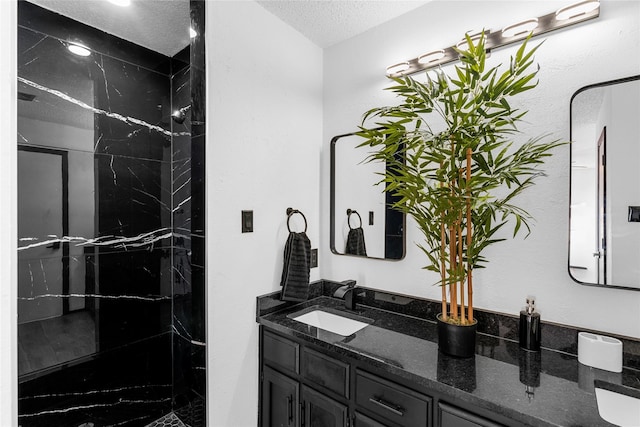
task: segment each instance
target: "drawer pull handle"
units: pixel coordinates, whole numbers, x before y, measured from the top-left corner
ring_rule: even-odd
[[[288,422],[290,425],[293,421],[293,396],[289,395],[291,396],[287,396],[288,412]]]
[[[369,398],[369,401],[401,417],[404,415],[404,409],[401,407],[390,403],[385,401],[382,399],[374,396],[374,397]]]

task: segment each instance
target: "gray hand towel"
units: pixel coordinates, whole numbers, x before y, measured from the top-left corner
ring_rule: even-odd
[[[284,254],[284,263],[281,281],[282,290],[281,295],[281,300],[288,301],[305,301],[308,296],[311,255],[311,245],[310,241],[304,232],[298,233],[290,232],[289,236],[285,245]]]

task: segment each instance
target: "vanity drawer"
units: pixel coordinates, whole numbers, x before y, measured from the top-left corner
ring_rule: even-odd
[[[345,398],[349,398],[349,364],[336,360],[308,348],[303,348],[302,353],[302,370],[301,374],[303,378],[312,382]]]
[[[407,427],[418,426],[423,427],[429,425],[432,402],[431,398],[389,381],[367,373],[358,371],[356,377],[356,402],[358,406],[397,424]]]
[[[263,335],[263,359],[264,363],[281,371],[297,374],[299,373],[299,344],[298,344],[278,335],[265,331]]]
[[[439,423],[440,427],[504,427],[503,425],[481,417],[477,415],[462,409],[440,402],[438,405],[438,410],[440,422]]]

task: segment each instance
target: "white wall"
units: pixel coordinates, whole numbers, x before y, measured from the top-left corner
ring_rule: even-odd
[[[255,297],[278,289],[282,270],[284,244],[288,235],[286,209],[292,207],[304,212],[308,222],[308,235],[315,249],[320,243],[319,199],[320,153],[322,146],[322,50],[274,17],[255,2],[233,1],[207,2],[207,184],[208,370],[208,425],[238,427],[257,425],[258,395],[258,326],[255,319]],[[241,210],[254,210],[254,233],[241,234]],[[292,230],[299,232],[302,218],[298,216],[291,219]],[[319,269],[312,269],[311,280],[319,279]]]
[[[536,218],[532,235],[525,240],[518,238],[490,248],[486,255],[491,261],[486,270],[476,270],[474,299],[477,307],[513,314],[518,313],[528,293],[536,296],[543,320],[601,330],[640,338],[640,292],[587,287],[578,285],[570,279],[567,270],[569,147],[563,147],[547,162],[546,169],[548,176],[520,198],[520,204]],[[389,85],[384,76],[386,66],[431,50],[452,45],[471,28],[499,29],[517,20],[549,13],[564,5],[566,1],[521,1],[517,2],[435,1],[345,42],[324,50],[324,145],[322,161],[322,212],[327,212],[329,173],[328,142],[332,136],[353,131],[360,122],[361,114],[369,108],[394,103],[392,95],[381,90]],[[545,41],[535,56],[541,68],[538,88],[524,95],[518,106],[529,111],[527,122],[521,129],[530,137],[546,133],[564,140],[569,139],[569,104],[571,95],[579,88],[592,83],[638,74],[640,70],[640,1],[601,1],[601,14],[598,19],[536,38]],[[412,295],[438,299],[440,290],[432,285],[437,279],[419,268],[427,262],[414,243],[420,237],[412,221],[408,221],[407,257],[400,262],[386,262],[331,255],[328,250],[328,220],[323,214],[321,251],[324,259],[323,278],[339,280],[355,277],[361,285]],[[490,64],[507,63],[515,48],[507,47],[492,52]]]
[[[16,87],[17,67],[16,63],[17,51],[17,5],[16,1],[0,0],[0,51],[2,55],[0,62],[0,116],[3,120],[4,141],[0,146],[0,177],[2,198],[5,208],[0,210],[0,247],[0,346],[2,350],[0,354],[0,426],[16,426],[17,414],[17,299],[17,254],[16,250],[17,234],[17,188],[16,184],[17,170],[17,152],[16,145],[17,125],[16,102],[17,91]]]

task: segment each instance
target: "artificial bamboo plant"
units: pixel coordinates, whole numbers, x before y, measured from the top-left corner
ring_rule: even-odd
[[[511,59],[508,69],[501,72],[498,66],[487,68],[484,34],[476,43],[467,35],[467,50],[458,50],[460,61],[452,78],[439,69],[433,78],[426,72],[426,81],[421,82],[409,76],[389,77],[395,83],[389,88],[400,100],[399,104],[371,109],[365,114],[358,134],[367,140],[360,145],[373,147],[369,161],[386,161],[387,167],[384,176],[385,190],[399,197],[393,207],[413,217],[424,236],[424,242],[418,245],[430,260],[425,269],[439,273],[442,290],[442,309],[441,320],[460,325],[475,323],[473,309],[473,270],[484,266],[488,261],[482,254],[490,245],[503,240],[497,232],[511,219],[515,220],[513,236],[525,229],[530,233],[530,215],[523,209],[514,204],[515,197],[534,184],[534,179],[543,174],[540,167],[552,149],[560,144],[556,141],[545,142],[539,137],[518,144],[515,139],[520,132],[517,126],[526,113],[511,106],[512,98],[535,87],[538,67],[533,67],[533,55],[539,45],[528,50],[526,39]]]

